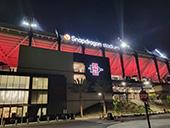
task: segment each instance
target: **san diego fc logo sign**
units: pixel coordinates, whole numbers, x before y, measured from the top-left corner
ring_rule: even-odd
[[[89,69],[91,74],[94,76],[99,76],[100,72],[104,71],[103,68],[99,67],[98,63],[94,63],[90,64],[91,65],[87,68]]]

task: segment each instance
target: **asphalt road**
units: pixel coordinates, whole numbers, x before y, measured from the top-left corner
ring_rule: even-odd
[[[107,127],[110,128],[148,128],[148,126],[146,120],[135,120],[137,121],[132,121],[126,122],[115,124],[111,126]],[[170,128],[170,119],[154,119],[152,120],[151,121],[151,128]]]
[[[90,119],[88,120],[80,120],[64,122],[56,123],[42,123],[37,125],[36,123],[33,125],[16,126],[18,127],[16,128],[148,128],[148,126],[146,120],[139,120],[123,122],[115,121],[102,120],[96,119]],[[170,128],[170,119],[153,119],[152,118],[151,123],[152,128]],[[12,128],[14,128],[13,126]]]

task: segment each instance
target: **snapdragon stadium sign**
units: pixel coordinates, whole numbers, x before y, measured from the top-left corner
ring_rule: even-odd
[[[120,48],[111,44],[98,42],[96,41],[90,41],[92,40],[78,38],[74,36],[70,36],[69,34],[65,34],[64,37],[64,41],[69,42],[67,41],[72,41],[70,42],[75,43],[83,45],[88,45],[94,47],[99,47],[99,48],[103,47],[109,49],[118,49]]]

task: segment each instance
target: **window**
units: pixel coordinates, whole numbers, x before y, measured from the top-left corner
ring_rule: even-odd
[[[45,116],[47,113],[47,108],[39,108],[37,115],[40,116],[38,117]]]
[[[85,73],[85,67],[84,63],[76,62],[74,62],[73,66],[74,72],[83,73]]]
[[[9,118],[9,112],[10,108],[8,107],[4,107],[3,110],[3,117],[5,118]]]
[[[46,78],[34,77],[33,79],[33,83],[32,88],[35,89],[48,89],[48,78]]]
[[[27,111],[28,107],[26,106],[24,106],[23,109],[23,116],[26,116]]]
[[[27,104],[28,102],[28,91],[0,91],[0,104]]]
[[[11,117],[13,117],[16,113],[17,111],[17,107],[11,107],[10,116]]]
[[[7,75],[1,75],[0,78],[0,88],[6,88],[7,82]]]
[[[46,115],[47,113],[47,108],[42,108],[42,116]]]
[[[13,86],[14,81],[14,77],[12,76],[8,76],[7,79],[7,88],[12,88]]]
[[[6,75],[0,75],[0,88],[7,88],[22,89],[28,89],[29,87],[29,77],[21,76]]]
[[[17,118],[18,117],[22,117],[23,113],[23,107],[18,107],[16,113]]]
[[[6,118],[11,117],[9,118],[15,117],[19,117],[26,116],[27,110],[27,106],[13,106],[11,107],[6,107],[0,108],[0,115],[4,116],[2,117],[4,118]]]
[[[74,80],[85,80],[86,78],[86,76],[82,74],[74,74]]]
[[[32,94],[32,102],[30,103],[35,104],[47,104],[47,93],[48,95],[47,91],[33,91]]]
[[[0,108],[0,117],[2,117],[3,112],[3,108],[1,106]]]
[[[29,77],[26,77],[20,76],[20,84],[19,82],[20,88],[24,89],[28,89],[29,87]]]
[[[19,78],[21,77],[17,76],[14,76],[14,87],[19,88],[19,84],[20,80]],[[28,80],[28,82],[29,82],[29,81]]]

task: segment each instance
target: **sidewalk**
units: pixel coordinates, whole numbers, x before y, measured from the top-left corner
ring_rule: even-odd
[[[0,127],[4,127],[11,128],[18,127],[19,128],[25,126],[31,126],[29,127],[34,126],[39,126],[53,124],[59,124],[59,125],[68,123],[78,121],[76,120],[53,120],[49,121],[44,121],[36,122],[22,123],[18,123],[17,125],[15,124],[7,124],[4,126],[1,125]]]
[[[117,119],[113,121],[121,121],[122,122],[126,121],[139,120],[145,120],[146,118],[146,116],[144,115],[140,116],[121,116],[117,117]],[[149,115],[150,119],[170,119],[170,113],[165,113],[167,114],[161,114],[153,115]]]
[[[69,120],[71,119],[67,120],[57,120],[43,121],[36,122],[22,123],[18,123],[17,125],[15,124],[7,124],[4,126],[0,125],[0,127],[8,127],[6,128],[20,127],[18,128],[25,126],[31,126],[29,127],[34,126],[39,126],[53,124],[59,124],[57,125],[65,124],[73,122],[81,121],[90,120],[94,120],[99,119],[99,115],[91,115],[89,116],[84,116],[83,118],[79,117],[76,117],[75,120]]]

